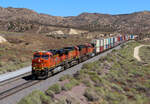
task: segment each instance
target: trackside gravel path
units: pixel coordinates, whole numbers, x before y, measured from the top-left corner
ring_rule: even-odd
[[[134,48],[134,56],[138,61],[142,61],[140,57],[139,56],[139,49],[144,46],[150,46],[150,45],[141,45]]]
[[[108,55],[106,54],[109,53],[114,49],[120,49],[120,46],[118,46],[105,52],[99,55],[88,60],[73,67],[68,69],[53,76],[45,80],[44,80],[37,84],[27,88],[12,95],[0,101],[0,104],[15,104],[21,100],[22,98],[26,96],[30,93],[35,90],[39,90],[44,91],[48,89],[49,87],[50,86],[58,82],[60,77],[61,77],[67,74],[71,75],[76,73],[77,71],[81,70],[82,65],[88,62],[93,62],[99,59],[100,57]]]
[[[12,72],[7,73],[0,75],[0,83],[4,81],[18,76],[26,73],[31,72],[31,66],[22,68],[19,70]]]

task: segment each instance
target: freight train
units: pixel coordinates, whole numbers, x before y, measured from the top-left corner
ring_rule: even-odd
[[[65,47],[61,49],[55,50],[40,51],[34,52],[32,62],[32,75],[37,78],[40,77],[42,77],[47,78],[49,74],[50,75],[54,75],[53,74],[67,69],[82,62],[103,52],[119,45],[125,42],[130,40],[134,40],[135,38],[135,36],[133,35],[121,35],[112,37],[104,38],[91,40],[93,41],[91,43],[87,43],[82,45],[73,46],[69,47]]]

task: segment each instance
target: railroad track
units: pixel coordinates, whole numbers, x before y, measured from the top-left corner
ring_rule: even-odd
[[[40,80],[30,80],[32,81],[28,81],[22,84],[16,86],[10,89],[4,91],[0,93],[0,100],[1,100],[16,93],[24,89],[36,84],[42,81]]]
[[[32,75],[31,74],[31,72],[30,72],[23,74],[10,79],[8,79],[4,81],[0,82],[0,86],[3,86],[11,82],[14,82],[26,76]]]

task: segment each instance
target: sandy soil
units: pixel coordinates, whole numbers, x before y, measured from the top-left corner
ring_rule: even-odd
[[[73,98],[74,100],[75,101],[76,101],[77,104],[77,102],[80,102],[80,104],[88,104],[87,100],[86,99],[83,94],[84,94],[84,92],[86,88],[86,86],[82,84],[79,85],[74,87],[69,91],[63,91],[59,94],[55,95],[55,99],[59,99],[63,97],[61,96],[68,98]],[[74,103],[72,104],[75,104],[75,103],[75,102]]]
[[[7,41],[4,37],[0,36],[0,43],[3,43]]]
[[[150,46],[150,45],[141,45],[134,48],[134,56],[138,61],[142,61],[140,57],[139,56],[139,49],[144,46]]]

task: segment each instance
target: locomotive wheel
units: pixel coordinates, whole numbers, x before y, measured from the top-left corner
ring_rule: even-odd
[[[48,69],[46,69],[44,79],[47,79],[48,77]]]
[[[51,69],[50,71],[50,75],[54,75],[54,71],[53,70],[55,69]]]
[[[60,66],[62,67],[61,71],[65,70],[65,64],[64,66]]]
[[[75,60],[77,61],[77,64],[79,64],[79,59]]]
[[[82,61],[81,57],[78,62],[81,63]]]
[[[37,80],[38,78],[38,76],[33,74],[32,77],[33,80]]]
[[[65,70],[69,68],[70,67],[69,63],[66,63],[64,68]]]

